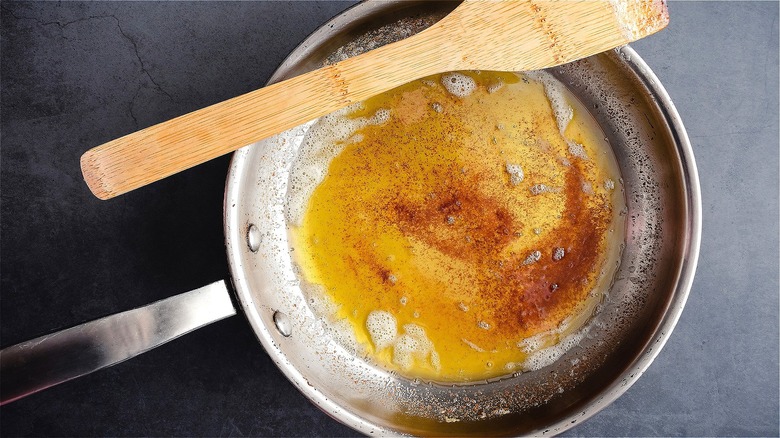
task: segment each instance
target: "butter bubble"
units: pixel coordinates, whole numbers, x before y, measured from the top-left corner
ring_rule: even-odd
[[[476,82],[470,77],[460,73],[449,73],[442,76],[441,81],[442,84],[449,93],[458,97],[465,97],[471,94],[476,88]]]
[[[390,313],[385,311],[375,310],[368,314],[366,326],[373,344],[378,352],[389,346],[393,343],[397,335],[397,323],[395,317]]]

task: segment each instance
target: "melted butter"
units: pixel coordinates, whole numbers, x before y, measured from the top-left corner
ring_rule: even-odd
[[[544,72],[525,76],[512,73],[466,72],[426,77],[371,99],[359,107],[318,123],[352,126],[352,131],[310,142],[302,157],[319,157],[320,162],[292,168],[310,181],[308,189],[290,189],[304,207],[292,221],[291,236],[299,266],[311,293],[330,303],[327,318],[352,329],[351,338],[378,363],[412,378],[459,382],[485,379],[543,366],[558,356],[539,353],[560,345],[584,325],[608,287],[616,266],[623,225],[616,214],[623,206],[617,167],[609,145],[594,120],[567,90]],[[320,126],[330,133],[339,129]]]

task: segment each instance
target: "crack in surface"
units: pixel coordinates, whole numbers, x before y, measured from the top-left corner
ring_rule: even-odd
[[[109,15],[116,21],[117,27],[122,36],[132,44],[136,57],[140,65],[141,70],[147,77],[157,90],[164,94],[172,101],[174,101],[173,97],[166,91],[153,79],[141,57],[139,51],[136,41],[131,37],[123,30],[121,26],[120,21],[115,15]]]
[[[118,17],[114,14],[96,15],[92,15],[65,22],[55,21],[44,21],[38,18],[18,15],[14,11],[7,7],[0,7],[2,12],[7,13],[18,20],[31,20],[43,27],[55,25],[62,31],[70,25],[90,20],[110,18],[115,21],[120,34],[126,40],[132,45],[135,56],[139,64],[142,75],[146,76],[152,85],[152,88],[165,95],[171,102],[175,101],[171,94],[164,89],[153,77],[149,71],[140,54],[138,46],[134,38],[125,32]],[[133,113],[132,108],[143,84],[135,93],[130,104],[130,114],[133,119],[136,126],[138,126],[138,121]],[[63,36],[66,40],[69,38]]]
[[[17,15],[14,11],[6,7],[1,7],[2,11],[9,14],[13,17],[18,20],[30,20],[35,22],[41,26],[46,26],[55,25],[61,29],[63,29],[73,24],[94,19],[103,18],[115,17],[112,15],[96,15],[84,17],[74,20],[66,22],[52,21],[44,21],[38,18],[34,17],[29,17]]]
[[[133,111],[136,99],[144,85],[140,84],[139,84],[129,104],[129,114],[133,120],[135,128],[139,130],[139,124],[138,120]]]

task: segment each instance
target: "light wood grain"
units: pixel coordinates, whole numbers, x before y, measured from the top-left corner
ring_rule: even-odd
[[[418,78],[447,71],[476,69],[506,71],[518,71],[548,68],[608,50],[651,34],[666,26],[669,18],[663,1],[618,0],[556,1],[506,0],[466,0],[444,19],[417,35],[340,62],[205,108],[116,139],[88,151],[81,158],[81,167],[87,185],[99,199],[109,199],[204,162]]]

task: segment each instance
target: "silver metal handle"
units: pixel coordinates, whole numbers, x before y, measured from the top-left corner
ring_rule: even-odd
[[[121,362],[172,340],[191,331],[236,314],[226,283],[222,280],[203,287],[132,310],[112,315],[9,347],[0,351],[0,405],[10,402],[47,388]]]

